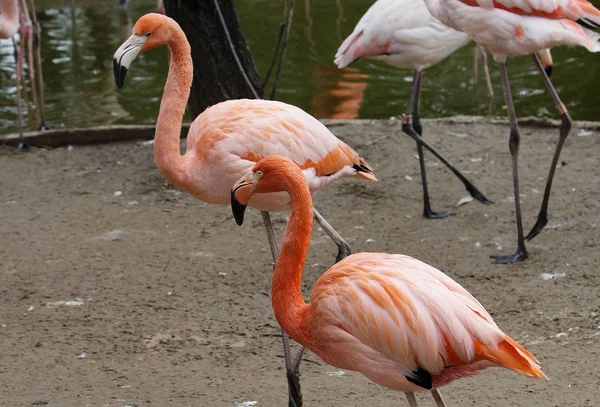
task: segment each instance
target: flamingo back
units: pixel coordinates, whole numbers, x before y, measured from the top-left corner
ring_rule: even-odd
[[[196,164],[198,173],[203,173],[194,179],[202,178],[203,185],[191,185],[191,189],[197,190],[200,199],[205,200],[200,194],[210,190],[212,203],[229,204],[230,190],[234,183],[264,157],[272,155],[283,155],[297,163],[303,170],[311,192],[314,193],[325,185],[341,177],[354,177],[370,180],[376,180],[371,167],[356,151],[336,137],[319,121],[299,108],[282,102],[250,99],[224,101],[208,108],[193,122],[188,134],[186,158]],[[249,204],[262,210],[286,210],[290,198],[284,193],[276,194],[256,194]],[[270,199],[276,196],[282,197],[276,200]]]
[[[306,331],[310,333],[309,348],[329,363],[345,368],[359,371],[382,385],[399,390],[414,391],[406,382],[389,383],[389,363],[395,363],[395,369],[413,383],[419,383],[419,376],[433,375],[429,387],[444,384],[456,378],[475,374],[477,370],[496,364],[531,376],[544,377],[534,357],[500,330],[484,307],[460,285],[437,269],[409,256],[378,253],[360,253],[348,257],[335,265],[316,282],[311,302]],[[348,349],[370,354],[369,359],[361,360]],[[376,366],[387,366],[385,375],[378,372]]]
[[[335,55],[335,62],[340,69],[361,58],[380,59],[391,65],[399,68],[418,69],[424,69],[439,62],[469,42],[469,38],[466,34],[447,27],[430,14],[426,6],[422,0],[379,0],[370,7],[357,24],[353,32],[345,39]]]
[[[530,55],[543,49],[561,45],[582,46],[593,52],[600,52],[600,35],[589,28],[600,28],[600,12],[590,2],[582,0],[426,0],[427,5],[432,13],[447,25],[463,31],[471,36],[477,43],[486,47],[494,56],[496,62],[504,62],[507,56]]]

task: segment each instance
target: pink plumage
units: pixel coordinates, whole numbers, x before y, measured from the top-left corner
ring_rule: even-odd
[[[544,49],[560,45],[583,46],[593,53],[600,50],[600,36],[588,28],[600,28],[600,13],[592,4],[585,0],[437,0],[424,0],[432,14],[449,26],[466,33],[480,45],[485,46],[494,56],[497,62],[504,62],[508,56],[529,55]]]
[[[459,378],[474,375],[480,370],[497,364],[530,376],[543,377],[536,359],[527,352],[507,363],[497,363],[492,355],[504,352],[499,346],[510,339],[496,324],[480,303],[460,285],[437,269],[409,256],[380,253],[359,253],[346,258],[332,267],[316,282],[311,299],[311,308],[305,319],[315,321],[308,328],[312,341],[306,346],[333,366],[360,372],[375,382],[391,389],[403,391],[423,391],[423,387],[407,379],[421,368],[431,373],[433,389]]]
[[[360,58],[366,58],[382,60],[391,65],[399,68],[414,69],[425,69],[439,62],[471,41],[469,36],[462,32],[450,28],[431,15],[422,0],[378,0],[370,7],[357,24],[354,30],[342,43],[335,56],[335,63],[340,69]]]
[[[17,0],[0,0],[0,38],[6,39],[12,37],[17,31],[19,27],[19,9]]]

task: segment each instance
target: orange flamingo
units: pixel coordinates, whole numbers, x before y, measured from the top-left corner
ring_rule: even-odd
[[[417,405],[413,392],[438,388],[456,379],[476,375],[480,370],[493,366],[504,367],[531,377],[547,379],[535,357],[502,331],[482,305],[461,286],[439,270],[409,256],[383,253],[358,253],[347,257],[330,268],[315,284],[309,305],[304,301],[301,291],[302,272],[309,247],[312,230],[312,204],[311,193],[302,172],[296,163],[283,156],[269,156],[260,161],[234,185],[231,194],[231,204],[236,223],[242,225],[246,206],[255,194],[287,192],[291,200],[291,215],[285,232],[281,253],[274,270],[271,295],[274,314],[281,327],[295,340],[335,367],[359,372],[376,383],[394,390],[406,392],[411,407]],[[444,405],[440,398],[438,406]]]
[[[203,202],[226,205],[230,203],[230,192],[233,184],[265,156],[276,154],[286,155],[302,168],[312,194],[332,181],[344,177],[353,177],[368,180],[376,180],[371,167],[350,147],[337,138],[320,122],[299,108],[281,102],[264,100],[229,100],[210,107],[197,117],[191,125],[187,138],[186,153],[181,155],[179,142],[183,115],[190,91],[193,75],[190,46],[183,31],[173,19],[159,14],[152,13],[142,16],[134,25],[131,37],[121,45],[114,55],[114,72],[117,86],[122,87],[129,66],[139,53],[167,44],[170,49],[170,65],[156,126],[154,149],[157,167],[171,182]],[[274,260],[279,256],[268,212],[289,209],[289,197],[286,193],[256,195],[249,204],[261,210]],[[313,215],[338,246],[338,260],[351,253],[350,247],[315,209]],[[290,372],[289,342],[284,332],[284,353],[287,370],[293,384],[298,384],[297,369]]]

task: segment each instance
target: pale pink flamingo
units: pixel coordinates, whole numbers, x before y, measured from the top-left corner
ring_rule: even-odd
[[[422,182],[423,198],[423,216],[431,219],[444,218],[454,213],[443,211],[435,211],[431,209],[427,183],[422,141],[422,129],[419,112],[420,90],[422,70],[436,64],[471,41],[467,35],[446,26],[430,14],[422,0],[378,0],[370,7],[357,24],[354,30],[342,43],[335,56],[335,63],[341,69],[361,58],[366,58],[382,60],[395,67],[412,69],[414,73],[413,78],[413,86],[408,100],[406,110],[402,117],[402,131],[415,140],[417,144]],[[444,158],[441,159],[463,183],[471,195],[481,202],[488,204],[492,202],[473,185],[466,177]],[[486,56],[484,51],[481,55]]]
[[[546,226],[548,205],[555,169],[564,143],[572,126],[572,121],[565,106],[560,99],[542,65],[536,53],[543,49],[561,45],[582,46],[593,52],[600,52],[600,35],[589,29],[600,28],[600,12],[589,1],[583,0],[425,0],[429,11],[436,17],[449,26],[466,33],[475,41],[490,51],[498,65],[506,101],[511,130],[509,144],[512,161],[513,182],[517,229],[517,251],[513,254],[502,256],[495,256],[496,263],[512,263],[529,257],[524,240],[533,238]],[[520,136],[505,63],[508,56],[532,55],[535,63],[555,104],[562,122],[559,139],[552,161],[541,207],[536,223],[527,236],[524,237],[521,214],[518,175],[518,157]]]
[[[547,379],[535,357],[502,331],[482,305],[461,286],[439,270],[409,256],[383,253],[359,253],[348,256],[325,272],[316,282],[308,305],[301,292],[302,271],[309,248],[312,229],[312,205],[311,192],[299,166],[284,156],[269,156],[260,161],[234,185],[231,195],[232,212],[238,225],[242,224],[246,206],[256,194],[287,192],[291,200],[291,213],[283,240],[281,253],[273,274],[271,295],[274,314],[281,327],[296,341],[312,351],[327,363],[339,368],[359,372],[374,382],[391,389],[406,392],[411,407],[417,406],[413,392],[436,389],[457,379],[474,375],[486,367],[497,366],[507,368],[531,377]],[[439,396],[435,403],[445,406]]]
[[[40,49],[39,26],[34,10],[33,0],[30,1],[33,18],[33,24],[30,15],[30,10],[25,0],[0,0],[0,38],[12,38],[14,47],[16,66],[16,72],[17,110],[19,130],[20,135],[17,146],[17,151],[29,151],[30,147],[24,141],[22,130],[23,125],[22,110],[22,98],[21,90],[26,93],[26,89],[23,85],[23,71],[25,48],[27,42],[28,54],[28,64],[33,98],[33,102],[38,108],[41,115],[41,122],[39,130],[47,130],[44,118],[43,82],[42,82]],[[35,73],[33,51],[34,46],[36,48],[37,62],[37,68],[40,91],[40,99],[38,100],[35,89],[34,71]],[[13,36],[19,32],[19,44],[18,46]]]
[[[413,85],[402,120],[402,131],[417,141],[423,194],[423,215],[429,219],[444,218],[455,213],[443,211],[432,211],[430,203],[423,152],[422,137],[422,129],[419,112],[422,71],[438,63],[471,41],[468,35],[447,26],[431,15],[423,0],[378,0],[370,7],[357,24],[353,32],[345,39],[335,55],[335,62],[339,68],[346,67],[361,58],[381,60],[395,67],[413,70]],[[442,160],[459,178],[473,197],[486,204],[492,203],[474,185],[447,161]],[[486,52],[480,47],[476,47],[482,59],[489,95],[494,96],[487,64]],[[551,69],[552,60],[548,51],[543,54],[545,64]],[[475,61],[474,72],[477,79],[477,61]]]
[[[46,124],[45,111],[45,105],[43,75],[41,53],[41,28],[37,18],[34,0],[29,0],[29,6],[26,0],[21,0],[21,17],[22,21],[20,29],[21,33],[21,45],[27,40],[28,54],[28,63],[30,82],[32,90],[32,96],[33,102],[39,114],[40,125],[38,127],[39,132],[50,129]],[[39,99],[36,93],[36,85],[39,89]],[[35,47],[35,58],[32,52]],[[37,76],[37,85],[36,80],[35,76]]]
[[[0,38],[5,39],[12,38],[14,47],[16,66],[16,72],[17,110],[19,130],[20,135],[17,148],[18,151],[27,151],[29,147],[25,144],[22,131],[21,89],[23,66],[23,56],[13,37],[17,33],[20,24],[19,5],[19,0],[0,0]]]
[[[186,153],[181,155],[179,142],[182,121],[193,77],[193,71],[190,46],[180,26],[171,18],[153,13],[142,16],[134,25],[131,37],[121,45],[114,55],[114,72],[117,86],[122,87],[129,66],[139,53],[167,44],[170,50],[170,66],[157,120],[154,144],[156,165],[169,181],[205,203],[229,205],[232,185],[258,161],[268,155],[283,154],[294,160],[302,169],[313,194],[336,179],[347,177],[376,180],[371,167],[350,147],[334,136],[323,124],[299,108],[281,102],[264,100],[229,100],[208,108],[193,121],[187,136]],[[289,197],[286,193],[256,195],[250,204],[262,211],[274,261],[278,258],[278,250],[267,212],[289,209]],[[351,253],[350,247],[315,210],[313,215],[338,246],[338,260]],[[286,366],[290,367],[288,337],[283,335]],[[287,371],[298,380],[297,371]]]
[[[9,39],[15,35],[19,27],[19,11],[18,0],[0,0],[0,38],[5,39]]]

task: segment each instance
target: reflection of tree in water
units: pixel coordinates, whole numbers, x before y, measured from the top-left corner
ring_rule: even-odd
[[[312,102],[313,106],[310,112],[316,117],[320,118],[343,119],[352,119],[358,117],[359,110],[364,98],[364,93],[368,85],[367,82],[368,75],[360,72],[358,69],[350,67],[339,69],[337,67],[324,63],[322,59],[315,65],[313,72],[313,84],[317,90]]]

